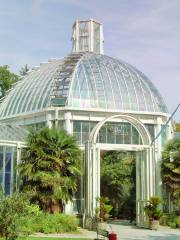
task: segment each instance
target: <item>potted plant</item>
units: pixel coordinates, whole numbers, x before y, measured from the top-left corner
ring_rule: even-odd
[[[147,215],[149,219],[149,228],[153,230],[157,230],[159,226],[159,219],[160,219],[162,215],[162,212],[159,208],[158,210],[158,206],[161,202],[161,199],[159,197],[153,196],[155,197],[151,197],[149,201],[148,200],[148,204],[144,207],[145,212]]]
[[[104,229],[108,228],[105,226],[107,225],[106,222],[109,218],[110,216],[110,214],[109,214],[113,207],[109,204],[109,199],[106,197],[99,197],[95,200],[97,201],[97,205],[98,205],[95,210],[95,215],[97,224],[97,228],[102,229],[106,230]]]

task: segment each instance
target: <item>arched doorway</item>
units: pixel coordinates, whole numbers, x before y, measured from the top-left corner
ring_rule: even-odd
[[[144,206],[151,196],[155,195],[155,180],[153,159],[154,151],[153,147],[151,145],[151,137],[148,131],[141,121],[131,116],[127,115],[120,115],[113,115],[104,119],[95,126],[91,132],[89,140],[85,145],[85,170],[84,174],[85,178],[85,191],[84,196],[85,202],[84,213],[87,218],[94,216],[96,205],[96,198],[100,196],[100,149],[108,150],[109,147],[111,150],[120,151],[120,150],[127,151],[136,151],[136,221],[137,225],[142,227],[146,227],[147,221],[146,217],[143,210]],[[133,125],[141,136],[142,141],[142,145],[118,144],[103,144],[97,142],[97,137],[99,132],[101,128],[104,124],[115,119],[120,119],[129,123]]]

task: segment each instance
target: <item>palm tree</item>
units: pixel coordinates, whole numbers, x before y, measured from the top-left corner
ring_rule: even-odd
[[[74,137],[69,135],[65,130],[53,129],[45,128],[38,131],[32,130],[31,131],[27,139],[27,147],[22,154],[22,161],[19,166],[20,177],[23,183],[21,187],[23,191],[31,191],[31,198],[32,202],[38,203],[41,208],[45,211],[52,212],[62,212],[64,204],[65,203],[72,198],[77,189],[77,180],[80,173],[80,161],[81,153],[79,148]]]
[[[173,201],[175,201],[179,199],[180,197],[180,139],[174,139],[172,140],[166,144],[164,150],[162,154],[162,176],[163,182],[170,193],[170,195]]]

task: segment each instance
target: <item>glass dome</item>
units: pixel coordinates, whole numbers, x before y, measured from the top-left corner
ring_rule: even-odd
[[[132,66],[124,62],[105,55],[86,52],[88,53],[77,53],[71,54],[63,59],[55,59],[41,65],[26,75],[22,80],[17,83],[4,99],[0,106],[0,118],[5,118],[14,116],[19,114],[39,111],[51,106],[67,106],[78,109],[95,109],[116,111],[157,112],[166,113],[167,109],[161,96],[150,80],[141,72]]]

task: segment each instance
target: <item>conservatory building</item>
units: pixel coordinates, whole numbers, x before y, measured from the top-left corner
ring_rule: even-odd
[[[171,122],[157,139],[156,137],[166,123],[169,116],[166,106],[159,92],[149,79],[140,71],[133,66],[121,60],[105,55],[103,51],[103,32],[102,25],[98,22],[91,19],[82,21],[76,21],[73,26],[72,41],[72,50],[70,54],[61,59],[50,59],[46,62],[41,63],[30,71],[7,92],[1,100],[0,107],[0,183],[4,187],[6,194],[12,193],[17,184],[17,178],[15,166],[21,159],[21,149],[25,147],[25,139],[28,133],[28,127],[39,129],[45,126],[61,128],[65,128],[67,132],[75,136],[83,152],[82,162],[84,167],[84,173],[81,180],[80,192],[72,203],[67,204],[66,213],[80,212],[89,217],[93,216],[96,205],[96,197],[100,196],[100,150],[131,151],[136,152],[136,204],[137,224],[142,227],[145,221],[143,208],[150,196],[157,195],[162,196],[162,185],[160,173],[161,151],[164,143],[173,135]]]

